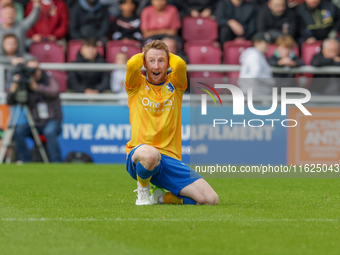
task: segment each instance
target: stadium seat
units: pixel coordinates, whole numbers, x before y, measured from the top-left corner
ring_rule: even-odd
[[[239,59],[242,52],[246,49],[252,46],[252,42],[250,41],[245,41],[238,40],[234,41],[230,41],[226,42],[223,46],[223,56],[224,62],[225,64],[234,65],[239,65]],[[235,81],[238,77],[239,76],[239,72],[229,72],[228,74],[227,72],[227,77],[233,79],[233,82],[230,84],[236,84]]]
[[[220,47],[220,43],[216,41],[203,40],[200,40],[196,41],[189,41],[184,44],[184,51],[187,55],[188,53],[188,49],[192,46],[207,46],[216,47]]]
[[[123,40],[119,41],[109,41],[106,46],[106,61],[109,63],[115,63],[115,57],[118,52],[123,52],[127,53],[128,57],[129,58],[138,53],[142,53],[141,47],[141,43],[138,41],[128,41]]]
[[[191,43],[186,43],[185,49],[189,59],[190,64],[221,64],[221,56],[222,54],[219,43],[215,42],[216,43],[209,42],[208,44],[198,43],[197,44]],[[193,72],[189,73],[189,78],[214,78],[202,82],[210,83],[211,81],[213,87],[214,83],[219,83],[223,81],[223,74],[218,72],[210,72],[207,71],[203,72]],[[195,93],[201,94],[203,91],[194,88]],[[218,92],[222,91],[219,88]]]
[[[266,55],[267,58],[272,56],[272,54],[273,56],[276,49],[276,45],[274,44],[270,44],[267,52]],[[295,56],[299,56],[299,49],[297,45],[294,49]]]
[[[306,65],[310,65],[312,59],[314,55],[320,52],[322,44],[322,41],[318,41],[316,42],[311,44],[303,43],[301,49],[301,55],[302,59],[305,63]]]
[[[65,92],[67,88],[67,76],[66,72],[62,71],[54,70],[49,70],[48,69],[47,74],[54,76],[58,82],[60,86],[60,92]]]
[[[34,56],[36,57],[39,62],[60,63],[64,63],[65,61],[65,55],[62,46],[55,44],[57,43],[46,42],[42,42],[40,43],[32,43],[30,47],[30,53]]]
[[[188,56],[190,64],[221,64],[221,54],[222,56],[221,50],[219,46],[219,44],[211,45],[205,44],[207,45],[196,44],[192,44],[186,47],[185,47],[187,51],[186,52]]]
[[[71,40],[68,42],[67,53],[67,62],[74,62],[76,59],[77,54],[79,51],[82,45],[83,40]],[[102,45],[101,47],[97,47],[98,53],[102,56],[104,56],[104,48]]]
[[[234,65],[239,65],[239,58],[242,52],[246,49],[252,46],[252,45],[251,41],[245,41],[238,40],[234,41],[229,41],[223,44],[223,54],[224,62],[225,64]]]
[[[198,40],[206,40],[213,41],[217,40],[218,34],[218,26],[216,21],[212,20],[209,18],[195,18],[188,16],[187,16],[183,19],[182,36],[185,41]]]

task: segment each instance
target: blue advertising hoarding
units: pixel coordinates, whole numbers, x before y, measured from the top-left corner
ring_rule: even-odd
[[[129,122],[129,111],[127,106],[101,105],[63,105],[63,129],[60,141],[63,160],[71,151],[77,151],[86,153],[90,155],[95,163],[125,163],[126,158],[125,147],[126,143],[130,140],[131,132],[131,128]],[[227,161],[231,164],[259,164],[263,163],[282,164],[286,164],[287,155],[287,133],[286,128],[279,126],[272,128],[267,125],[263,130],[251,130],[247,127],[243,129],[239,127],[233,128],[221,141],[221,145],[223,142],[223,155],[227,155]],[[190,106],[182,106],[182,136],[183,162],[190,163],[190,150],[195,152],[194,157],[201,156],[205,157],[196,153],[203,149],[198,147],[201,142],[199,139],[201,130],[206,130],[206,124],[200,123],[191,127],[191,135],[193,139],[190,144],[190,110]],[[220,109],[226,112],[230,112],[233,108],[228,106]],[[204,139],[212,139],[216,143],[216,137],[210,137],[207,134]],[[247,119],[252,118],[250,114],[246,112],[243,118]],[[274,114],[271,118],[278,117]],[[213,154],[218,159],[218,154]]]

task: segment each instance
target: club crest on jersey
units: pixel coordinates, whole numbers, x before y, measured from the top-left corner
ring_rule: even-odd
[[[173,85],[169,82],[163,86],[163,88],[167,94],[169,94],[173,93],[175,89]]]

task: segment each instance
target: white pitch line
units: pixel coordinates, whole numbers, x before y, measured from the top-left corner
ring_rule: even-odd
[[[96,221],[101,222],[129,221],[145,221],[168,222],[180,222],[184,221],[193,222],[197,221],[216,222],[234,222],[238,221],[243,222],[249,221],[254,222],[338,222],[340,219],[190,219],[186,218],[182,219],[171,219],[159,218],[155,219],[143,218],[140,219],[136,218],[114,218],[92,219],[67,219],[59,218],[61,219],[39,218],[2,218],[0,221],[13,222],[23,222],[27,221],[38,222],[50,221],[59,222],[57,221],[64,222],[92,222]]]

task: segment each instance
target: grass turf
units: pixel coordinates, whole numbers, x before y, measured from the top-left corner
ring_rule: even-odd
[[[14,254],[64,254],[177,254],[335,254],[339,254],[340,214],[339,179],[207,179],[220,196],[219,206],[193,206],[159,205],[138,207],[134,205],[136,183],[127,173],[123,165],[29,165],[18,165],[0,166],[0,251],[1,255]]]

